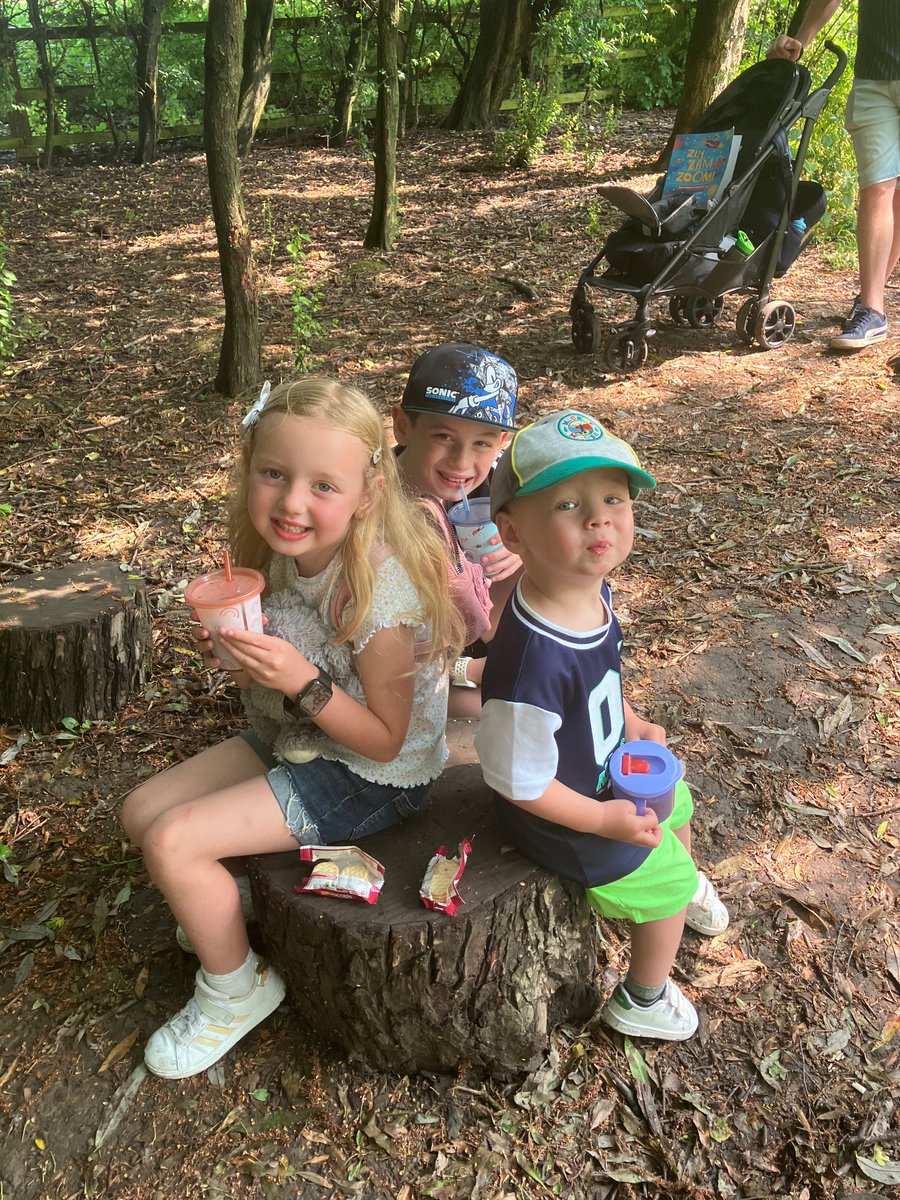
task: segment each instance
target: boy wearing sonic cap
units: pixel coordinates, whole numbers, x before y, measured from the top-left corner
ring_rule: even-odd
[[[665,744],[664,728],[640,718],[623,698],[620,663],[621,635],[605,577],[628,557],[634,541],[633,500],[640,490],[656,486],[628,444],[610,435],[594,417],[566,409],[519,431],[496,468],[491,487],[491,508],[505,545],[522,558],[524,571],[490,645],[482,686],[483,709],[476,744],[485,778],[497,795],[498,814],[507,836],[524,853],[549,870],[583,885],[593,908],[605,916],[629,921],[632,948],[628,972],[601,1010],[604,1023],[629,1036],[683,1041],[696,1031],[697,1012],[669,976],[685,924],[707,936],[723,932],[729,915],[707,878],[696,871],[690,852],[691,796],[683,782],[677,783],[673,813],[660,824],[652,808],[639,817],[632,801],[611,798],[608,767],[610,756],[625,741],[644,739]]]
[[[488,496],[488,481],[495,462],[514,430],[517,378],[511,365],[496,355],[471,343],[450,343],[426,351],[413,363],[400,404],[392,408],[393,428],[398,448],[398,468],[410,492],[440,501],[442,522],[448,541],[451,592],[466,620],[469,644],[488,639],[513,588],[522,564],[496,537],[496,549],[476,566],[465,561],[452,526],[442,514],[463,497]],[[450,716],[478,716],[480,709],[479,683],[484,659],[477,646],[472,645],[452,667],[451,681],[469,693],[451,688]]]

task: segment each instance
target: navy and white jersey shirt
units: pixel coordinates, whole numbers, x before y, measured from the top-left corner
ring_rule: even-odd
[[[588,887],[603,885],[632,873],[650,853],[648,849],[570,829],[537,816],[504,797],[522,801],[539,799],[555,778],[576,792],[601,803],[610,798],[607,764],[613,752],[625,739],[624,708],[620,668],[621,630],[613,613],[608,585],[604,582],[601,593],[609,616],[608,624],[589,632],[573,632],[549,623],[526,604],[518,586],[503,612],[495,637],[490,644],[482,684],[483,709],[475,742],[486,782],[497,794],[497,813],[505,833],[520,851],[548,870]]]

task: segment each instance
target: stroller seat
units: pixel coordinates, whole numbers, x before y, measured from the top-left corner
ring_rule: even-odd
[[[611,233],[598,254],[582,272],[569,304],[575,350],[592,353],[605,339],[591,299],[594,291],[623,294],[636,299],[635,318],[612,329],[605,341],[606,361],[613,370],[627,372],[643,365],[648,353],[647,339],[654,334],[649,305],[656,297],[669,297],[669,315],[677,322],[699,328],[713,325],[724,307],[724,296],[738,292],[751,293],[737,314],[737,332],[744,342],[772,350],[784,345],[794,332],[795,313],[789,302],[768,300],[772,280],[784,274],[802,250],[826,209],[826,196],[819,183],[799,179],[814,124],[847,62],[845,53],[831,42],[825,44],[837,61],[826,81],[812,93],[807,69],[785,59],[763,60],[740,74],[705,111],[691,132],[705,134],[732,128],[742,137],[733,178],[709,204],[692,192],[664,193],[665,175],[646,198],[618,184],[602,184],[598,193],[627,217],[623,224]],[[795,156],[790,153],[788,133],[801,120],[803,126]]]

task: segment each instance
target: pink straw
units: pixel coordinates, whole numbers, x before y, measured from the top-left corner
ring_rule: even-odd
[[[229,551],[227,549],[224,554],[224,571],[227,582],[232,583],[233,581],[233,576],[231,559]]]

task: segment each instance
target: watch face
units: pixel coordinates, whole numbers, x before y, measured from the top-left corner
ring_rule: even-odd
[[[321,712],[332,696],[332,688],[320,679],[316,679],[306,686],[298,698],[297,705],[306,713],[311,716],[315,716]]]

